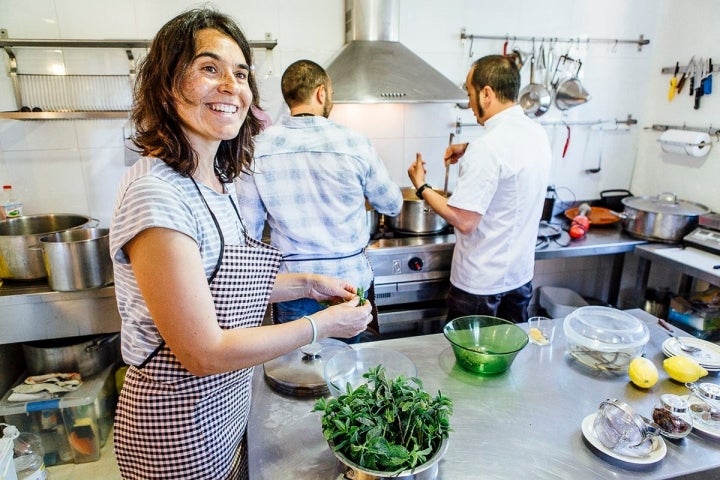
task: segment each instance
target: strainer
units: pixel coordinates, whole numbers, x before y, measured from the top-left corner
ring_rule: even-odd
[[[637,413],[627,403],[614,399],[608,399],[601,403],[593,425],[594,433],[603,445],[610,449],[617,451],[626,451],[631,452],[635,455],[643,455],[648,453],[652,447],[651,442],[645,441],[660,434],[658,426],[648,419]]]

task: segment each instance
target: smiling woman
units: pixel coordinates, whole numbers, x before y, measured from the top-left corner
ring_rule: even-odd
[[[236,193],[232,180],[242,171],[249,171],[254,151],[254,138],[262,126],[257,116],[257,88],[250,68],[252,57],[249,44],[233,20],[213,10],[199,9],[186,12],[164,24],[138,68],[132,119],[138,130],[134,140],[144,156],[126,173],[120,185],[111,228],[110,249],[115,275],[115,291],[122,323],[122,351],[127,370],[115,417],[114,446],[120,472],[125,479],[248,479],[245,429],[250,408],[252,367],[297,349],[312,339],[353,337],[365,329],[371,318],[370,304],[359,306],[355,287],[342,280],[304,273],[278,274],[280,251],[248,236],[234,200]],[[269,301],[294,300],[301,297],[336,304],[306,320],[280,325],[261,326]]]
[[[196,55],[183,77],[180,88],[182,92],[176,105],[177,110],[183,123],[183,128],[190,141],[196,148],[204,142],[209,142],[209,146],[235,137],[240,129],[254,97],[249,84],[250,68],[239,46],[228,36],[216,30],[207,29],[198,32],[197,38]]]

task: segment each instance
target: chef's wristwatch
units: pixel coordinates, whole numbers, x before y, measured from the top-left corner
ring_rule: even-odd
[[[416,191],[416,195],[419,199],[424,200],[423,195],[424,190],[428,188],[432,190],[432,188],[429,184],[425,183],[419,187],[418,188]]]

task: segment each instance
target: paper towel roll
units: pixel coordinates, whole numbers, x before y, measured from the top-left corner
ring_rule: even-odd
[[[658,140],[661,144],[662,150],[669,153],[674,153],[687,156],[698,157],[706,156],[710,151],[712,144],[709,134],[705,132],[700,132],[688,130],[675,130],[671,129],[664,132]]]

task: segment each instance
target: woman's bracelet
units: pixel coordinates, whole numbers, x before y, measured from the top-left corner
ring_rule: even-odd
[[[311,317],[307,315],[301,317],[307,319],[310,323],[312,330],[312,339],[310,343],[315,343],[317,340],[317,326],[315,320]]]

